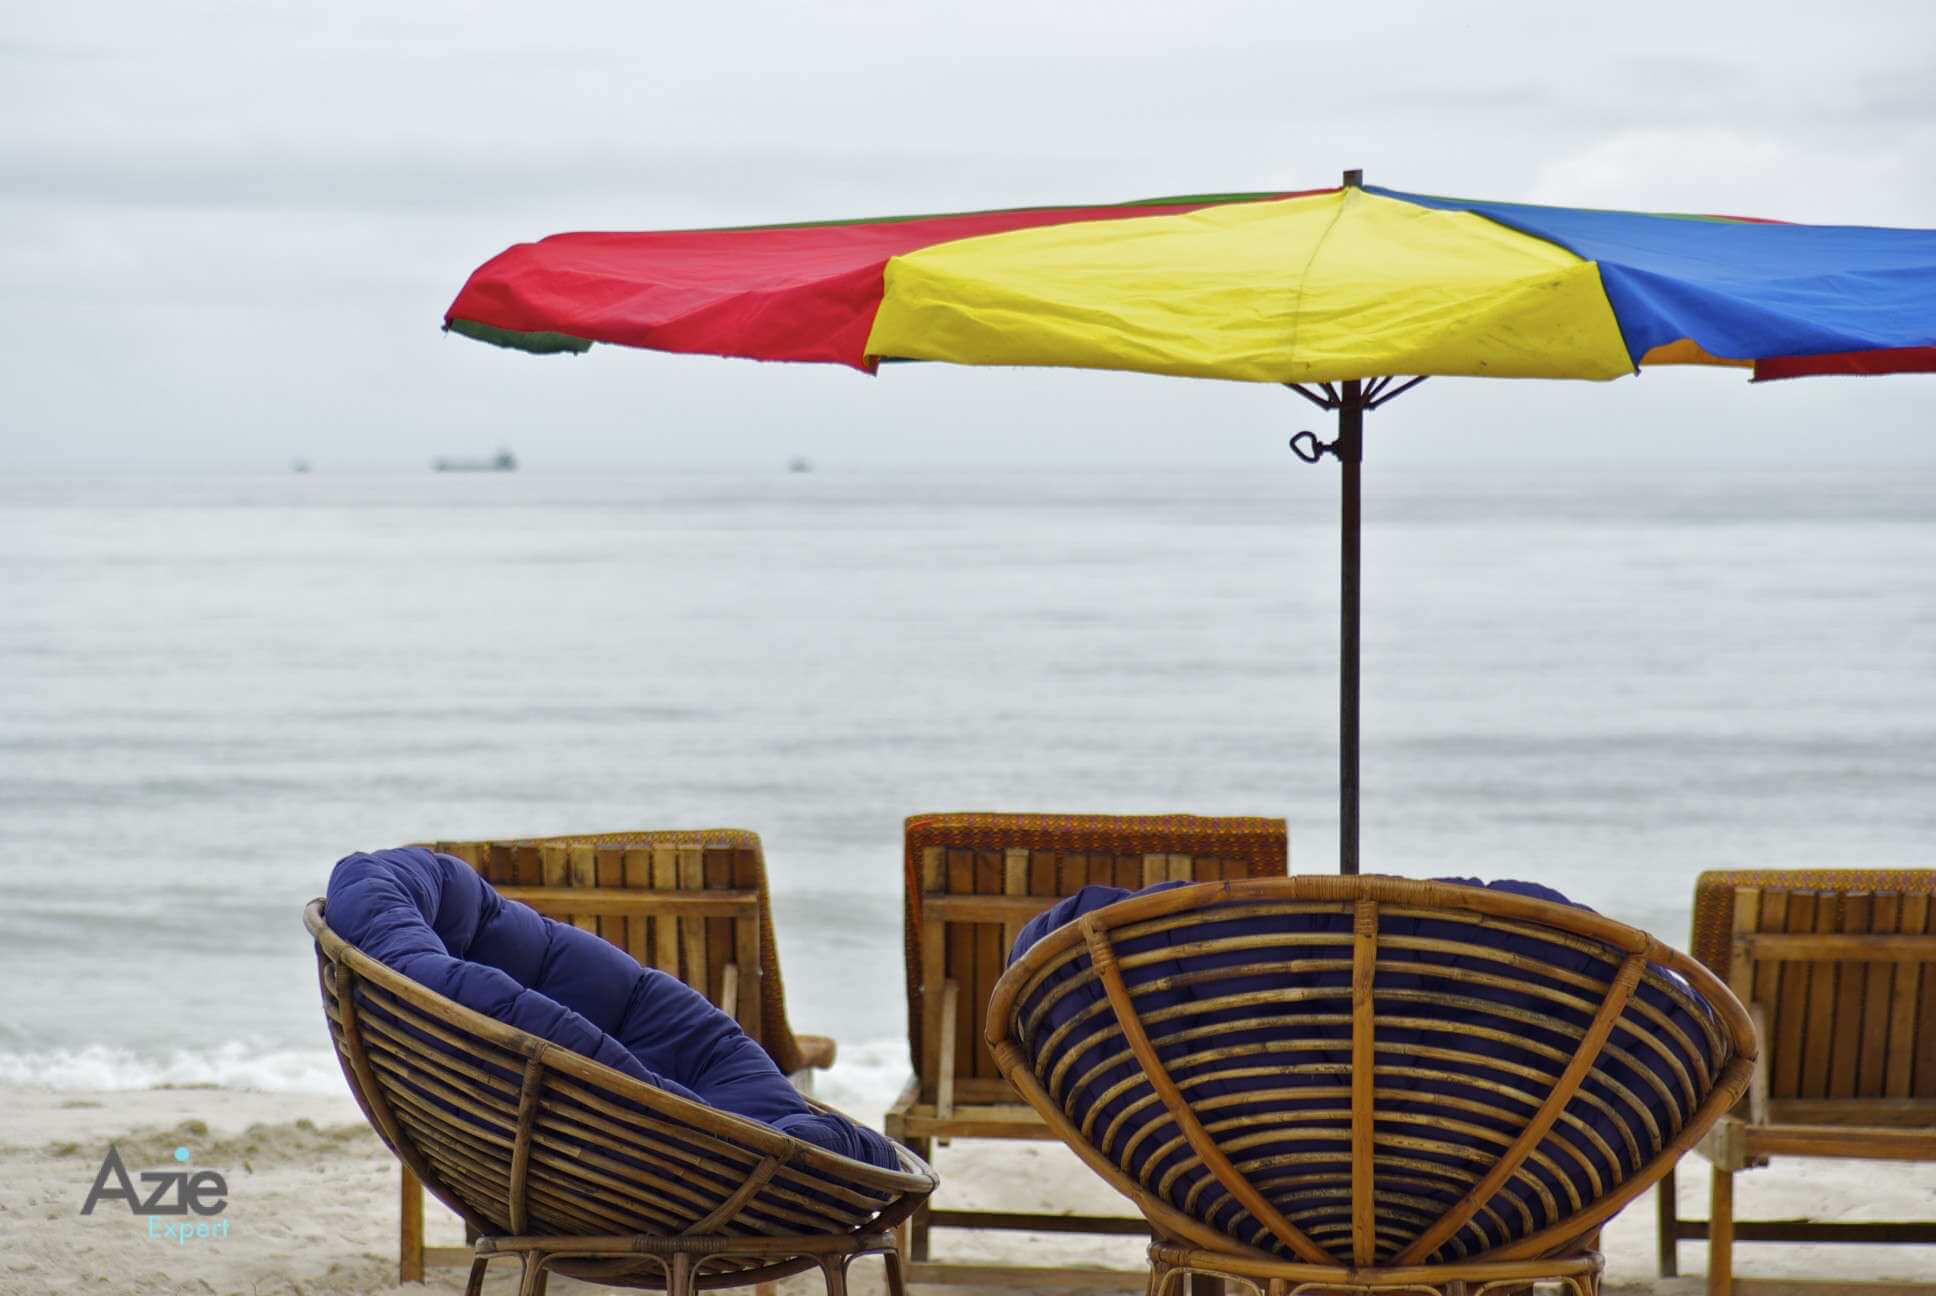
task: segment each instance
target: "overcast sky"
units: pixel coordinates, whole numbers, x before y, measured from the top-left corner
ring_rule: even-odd
[[[1936,226],[1936,4],[1625,4],[984,0],[979,3],[359,3],[7,2],[0,20],[0,464],[279,465],[300,454],[322,466],[419,466],[431,453],[513,446],[531,465],[763,463],[802,451],[827,463],[1275,462],[1308,410],[1278,388],[1117,375],[898,366],[873,379],[849,371],[597,349],[585,357],[528,357],[440,333],[441,314],[471,268],[508,244],[559,231],[724,224],[1327,185],[1348,165],[1393,188],[1542,202],[1739,213],[1846,223]],[[1702,462],[1936,461],[1936,377],[1748,385],[1738,373],[1663,370],[1605,385],[1437,380],[1374,416],[1372,454],[1402,459],[1669,456]]]

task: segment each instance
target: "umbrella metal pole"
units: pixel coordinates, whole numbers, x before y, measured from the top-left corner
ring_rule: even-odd
[[[1364,406],[1360,381],[1344,381],[1338,404],[1338,435],[1334,449],[1341,466],[1341,564],[1340,662],[1339,873],[1351,876],[1360,872],[1359,843],[1359,782],[1361,499],[1362,434]]]

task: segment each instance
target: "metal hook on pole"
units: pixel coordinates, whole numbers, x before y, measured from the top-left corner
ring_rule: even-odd
[[[1328,442],[1320,440],[1313,431],[1305,430],[1297,433],[1289,439],[1289,447],[1295,455],[1307,464],[1318,464],[1326,454],[1337,455],[1337,441]]]

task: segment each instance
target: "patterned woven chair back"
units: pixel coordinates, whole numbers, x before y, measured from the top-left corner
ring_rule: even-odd
[[[308,905],[304,920],[316,943],[322,997],[330,1035],[352,1093],[385,1142],[436,1196],[481,1234],[673,1238],[687,1235],[824,1236],[893,1228],[935,1187],[933,1172],[902,1148],[903,1170],[884,1171],[796,1141],[767,1126],[687,1101],[438,996],[350,946],[328,929],[320,900]],[[707,1270],[701,1286],[742,1285],[800,1272],[812,1260],[721,1259]],[[664,1271],[624,1260],[583,1260],[556,1265],[559,1272],[622,1286],[660,1287]]]
[[[504,896],[530,905],[547,916],[592,931],[631,954],[636,961],[677,976],[732,1014],[746,1032],[761,1043],[784,1073],[798,1072],[807,1062],[788,1022],[760,838],[741,828],[613,832],[600,834],[431,843],[431,848],[469,863]],[[649,917],[636,915],[641,892],[663,900]]]
[[[1136,889],[1161,881],[1202,881],[1284,875],[1288,867],[1287,831],[1283,819],[1176,815],[1140,816],[957,813],[910,816],[905,831],[906,954],[910,1049],[925,1101],[934,1102],[940,1082],[942,999],[946,983],[958,988],[952,1077],[955,1095],[965,1101],[1010,1100],[983,1034],[979,1008],[987,1003],[1019,928],[1050,904],[1092,883]]]
[[[1770,1120],[1806,1124],[1844,1122],[1852,1100],[1876,1100],[1867,1113],[1885,1124],[1888,1103],[1936,1097],[1936,870],[1743,871],[1704,872],[1696,885],[1692,954],[1732,987],[1737,997],[1766,1014],[1763,1032]]]
[[[989,1010],[989,1039],[1009,1080],[1087,1162],[1140,1206],[1160,1236],[1227,1253],[1357,1269],[1542,1258],[1575,1245],[1669,1169],[1746,1087],[1756,1044],[1744,1010],[1705,968],[1634,929],[1576,908],[1471,887],[1328,875],[1183,888],[1108,906],[1043,938],[1001,978]]]

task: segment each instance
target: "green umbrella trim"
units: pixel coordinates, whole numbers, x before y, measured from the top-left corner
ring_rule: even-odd
[[[528,332],[506,329],[460,318],[450,318],[446,324],[446,330],[477,340],[509,349],[515,349],[537,354],[584,353],[593,345],[591,340],[557,332],[545,331]]]

